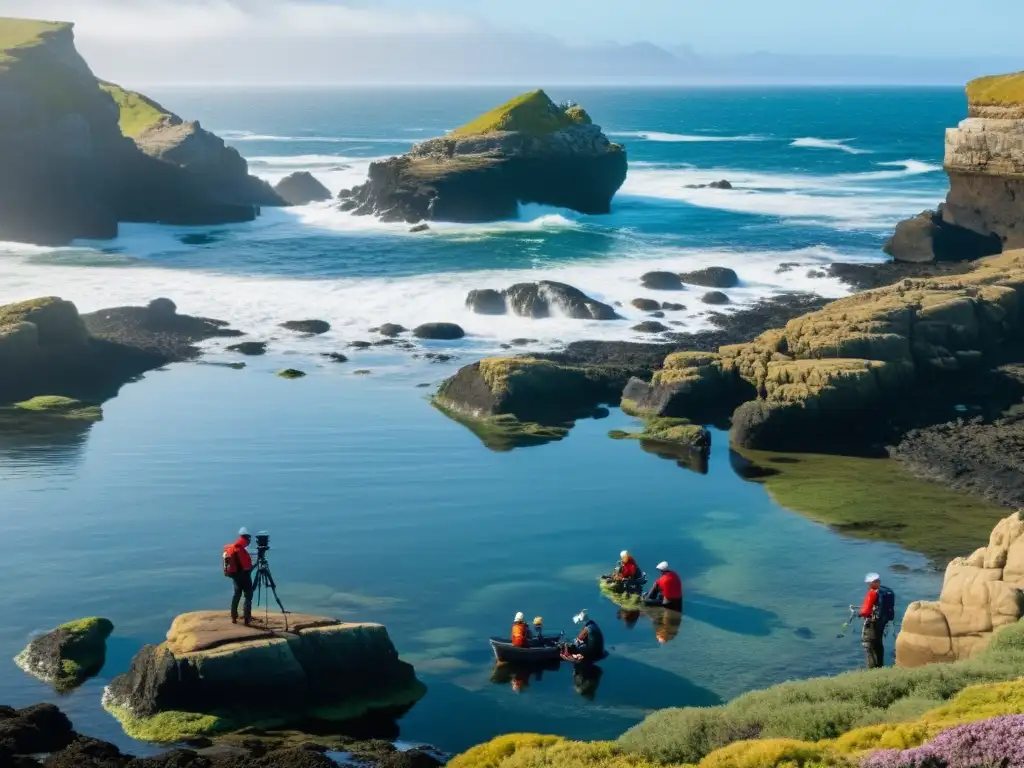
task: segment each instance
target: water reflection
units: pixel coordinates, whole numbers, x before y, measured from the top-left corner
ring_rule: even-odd
[[[0,465],[17,470],[22,474],[40,475],[60,465],[75,465],[80,461],[93,422],[84,420],[50,417],[34,413],[21,414],[5,410],[0,412]]]
[[[650,619],[656,640],[660,644],[666,644],[672,642],[679,634],[683,618],[683,613],[653,606],[638,606],[634,608],[620,607],[617,612],[617,618],[622,621],[626,628],[632,630],[643,616]]]
[[[496,685],[507,685],[516,693],[525,693],[533,683],[539,684],[546,679],[550,680],[559,670],[563,663],[558,660],[527,665],[497,662],[491,673],[490,680]],[[594,701],[604,670],[595,663],[565,664],[572,667],[572,682],[575,692],[588,701]]]
[[[666,460],[675,461],[680,468],[686,469],[702,475],[707,475],[709,471],[709,463],[710,451],[705,449],[701,450],[696,450],[689,447],[653,440],[639,439],[641,449],[645,452]]]

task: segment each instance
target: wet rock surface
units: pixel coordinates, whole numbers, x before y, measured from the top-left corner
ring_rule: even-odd
[[[456,340],[465,337],[465,331],[457,324],[445,322],[435,322],[422,324],[413,329],[413,335],[418,338],[422,339],[445,340]]]
[[[330,324],[326,321],[314,319],[303,320],[287,321],[280,324],[280,327],[294,332],[309,335],[320,335],[328,332],[331,328]]]
[[[654,290],[682,290],[683,286],[679,275],[671,272],[657,271],[642,274],[641,282],[644,287]]]
[[[332,199],[333,195],[325,186],[310,173],[306,171],[298,171],[287,176],[275,185],[274,190],[287,204],[295,206],[303,206],[315,202],[320,202]]]
[[[680,274],[679,276],[682,282],[703,287],[720,288],[730,288],[739,284],[739,278],[736,272],[730,268],[720,267],[709,267],[698,270]]]

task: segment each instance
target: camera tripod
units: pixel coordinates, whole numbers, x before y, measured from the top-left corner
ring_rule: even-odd
[[[268,590],[272,594],[284,617],[285,630],[288,630],[287,612],[277,594],[276,584],[270,571],[265,549],[260,546],[257,550],[257,561],[254,569],[255,575],[253,582],[253,589],[257,605],[260,605],[263,598],[262,594],[264,589]],[[264,604],[266,622],[269,629],[269,618],[266,614],[269,610],[269,594]]]

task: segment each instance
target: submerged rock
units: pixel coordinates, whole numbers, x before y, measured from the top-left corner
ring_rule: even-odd
[[[63,624],[52,631],[33,639],[15,660],[22,670],[52,685],[59,692],[67,692],[79,686],[89,678],[99,673],[105,662],[106,640],[113,630],[113,623],[104,618],[86,618]]]
[[[322,353],[321,356],[329,360],[334,363],[343,363],[348,362],[348,357],[340,353],[334,352],[332,353]]]
[[[1024,519],[1018,511],[996,524],[987,547],[980,548],[968,557],[955,558],[947,567],[938,601],[916,601],[908,606],[896,640],[896,660],[900,667],[915,667],[936,662],[948,662],[966,659],[987,647],[995,631],[1024,617]]]
[[[391,323],[385,323],[375,329],[372,329],[383,336],[391,338],[396,337],[404,333],[408,332],[408,329],[399,324]]]
[[[298,171],[287,176],[275,185],[274,190],[287,204],[294,206],[303,206],[312,203],[330,200],[333,196],[331,192],[308,171]]]
[[[321,335],[331,330],[331,326],[328,322],[314,319],[309,320],[287,321],[280,324],[280,327],[295,332],[310,335]]]
[[[683,286],[679,275],[675,273],[662,271],[654,271],[642,275],[641,282],[644,287],[654,290],[682,290]]]
[[[683,282],[704,287],[721,288],[731,288],[739,284],[739,278],[736,272],[730,268],[720,267],[708,267],[702,269],[680,274],[680,278]]]
[[[458,324],[443,322],[435,322],[422,324],[416,327],[413,331],[413,335],[418,338],[424,339],[445,340],[454,340],[464,338],[465,332]]]
[[[250,341],[228,346],[226,350],[249,356],[260,356],[265,354],[267,350],[267,342],[259,341]]]
[[[251,627],[231,623],[228,612],[208,611],[180,615],[174,621],[163,644],[145,646],[134,658],[129,671],[113,679],[104,696],[104,706],[120,720],[127,733],[135,738],[167,743],[198,735],[230,731],[250,722],[287,725],[311,716],[338,721],[352,720],[373,712],[407,710],[425,691],[410,665],[400,661],[385,628],[379,624],[345,623],[326,617],[289,613],[287,630],[281,614],[256,619]]]
[[[370,164],[367,183],[341,194],[343,206],[357,215],[376,215],[385,220],[412,223],[435,220],[474,222],[513,218],[520,203],[540,203],[596,215],[610,212],[610,201],[625,179],[628,164],[623,146],[611,143],[581,107],[556,105],[543,91],[537,90],[517,97],[443,137],[416,144],[409,154]]]

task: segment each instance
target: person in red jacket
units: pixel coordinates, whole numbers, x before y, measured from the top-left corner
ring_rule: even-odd
[[[682,601],[683,593],[681,580],[677,574],[670,569],[667,562],[663,561],[656,566],[661,575],[645,597],[645,605],[658,606],[671,610],[682,612]]]
[[[232,623],[237,623],[239,603],[244,594],[243,619],[245,625],[249,626],[251,622],[251,612],[253,592],[253,586],[251,572],[253,567],[251,557],[247,549],[252,537],[244,527],[239,530],[239,538],[233,543],[233,556],[235,560],[235,570],[231,577],[234,585],[234,591],[231,606],[231,617]]]
[[[884,622],[879,615],[879,590],[881,586],[881,580],[878,573],[868,573],[865,578],[868,588],[858,615],[864,620],[862,634],[862,644],[865,649],[867,669],[884,667],[884,651],[883,638]]]
[[[633,580],[640,576],[640,570],[635,560],[627,550],[620,553],[620,564],[614,578],[619,581]]]
[[[525,615],[521,612],[516,612],[511,631],[511,641],[514,646],[520,648],[526,648],[530,646],[531,640],[531,634],[530,629],[525,620]]]

